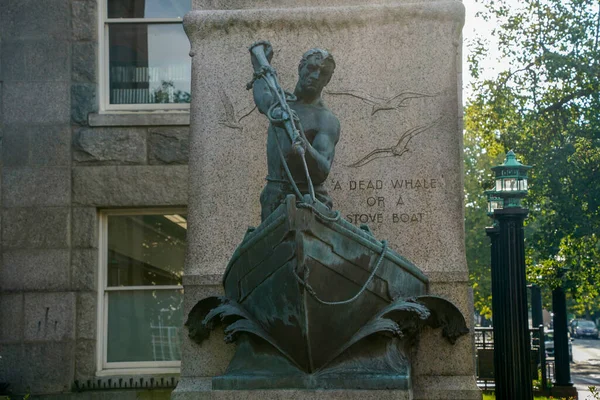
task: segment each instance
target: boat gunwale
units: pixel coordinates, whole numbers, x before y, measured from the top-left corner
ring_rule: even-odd
[[[223,277],[222,281],[224,285],[232,267],[239,258],[264,236],[283,224],[288,216],[284,213],[276,218],[272,221],[268,221],[268,218],[265,222],[270,222],[262,228],[261,227],[264,223],[258,226],[256,230],[245,237],[240,245],[235,250],[229,262]]]
[[[252,232],[246,235],[241,244],[237,247],[232,256],[224,273],[222,282],[225,283],[232,267],[243,254],[251,247],[262,238],[284,223],[289,217],[287,201],[278,206],[280,207]],[[383,243],[370,234],[342,219],[330,222],[319,222],[324,225],[345,236],[352,240],[354,240],[376,253],[381,254],[383,247]],[[405,271],[409,273],[427,285],[430,282],[428,278],[416,265],[393,250],[387,248],[384,257],[390,261],[400,266]],[[301,211],[296,206],[295,200],[294,205],[296,211]],[[313,213],[308,210],[304,211]]]

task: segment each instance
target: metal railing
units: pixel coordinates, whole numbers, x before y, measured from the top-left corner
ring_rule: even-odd
[[[477,382],[481,389],[488,390],[494,390],[494,366],[493,362],[494,340],[493,328],[489,327],[475,327],[476,366]],[[549,383],[554,379],[554,358],[546,357],[545,336],[543,325],[538,328],[530,328],[531,357],[532,381],[539,381],[535,386],[539,391],[547,391],[550,387]]]

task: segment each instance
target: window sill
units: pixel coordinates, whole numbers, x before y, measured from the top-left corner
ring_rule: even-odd
[[[90,113],[88,116],[88,125],[94,127],[106,127],[129,126],[189,126],[190,122],[190,116],[189,112],[163,113],[155,112],[151,113],[143,112],[132,112],[130,113]]]
[[[154,368],[138,368],[116,369],[104,369],[96,372],[96,376],[101,378],[104,377],[112,377],[137,376],[150,377],[166,375],[171,375],[177,377],[180,373],[180,367],[158,367]]]

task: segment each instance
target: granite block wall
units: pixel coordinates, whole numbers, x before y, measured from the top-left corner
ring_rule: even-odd
[[[98,282],[98,210],[119,207],[142,207],[185,206],[187,202],[187,176],[189,116],[168,114],[99,114],[98,85],[98,0],[0,0],[0,382],[7,382],[15,394],[30,390],[33,395],[55,398],[168,398],[170,391],[97,393],[77,394],[72,392],[75,381],[83,382],[96,377],[96,361]]]

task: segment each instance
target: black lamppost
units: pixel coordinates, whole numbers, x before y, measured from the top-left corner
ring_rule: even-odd
[[[533,396],[530,351],[531,347],[528,322],[527,293],[525,274],[525,266],[523,222],[529,211],[521,206],[521,200],[527,193],[527,172],[531,167],[518,162],[514,152],[508,151],[504,164],[491,168],[495,173],[495,188],[486,192],[488,199],[488,214],[494,218],[494,226],[485,230],[492,241],[492,300],[494,344],[495,389],[497,400],[532,400]]]
[[[572,397],[576,398],[577,392],[571,380],[569,349],[569,341],[567,329],[567,316],[566,297],[563,288],[560,286],[552,290],[552,307],[554,315],[553,317],[554,337],[555,359],[555,384],[553,394],[557,396]],[[562,279],[565,270],[558,271],[558,277]]]

